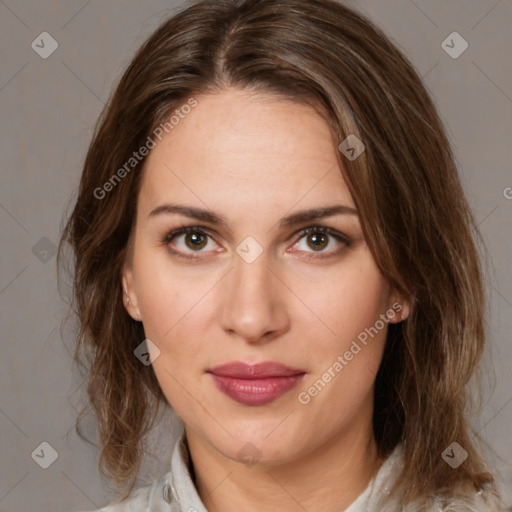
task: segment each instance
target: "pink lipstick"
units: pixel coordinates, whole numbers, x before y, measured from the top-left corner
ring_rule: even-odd
[[[207,372],[211,374],[218,389],[232,399],[242,404],[254,406],[267,404],[275,400],[296,386],[304,376],[306,372],[274,362],[264,362],[252,365],[237,361],[217,366]]]

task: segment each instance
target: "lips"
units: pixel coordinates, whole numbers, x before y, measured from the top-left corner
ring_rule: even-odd
[[[233,362],[214,367],[206,373],[211,374],[218,389],[234,401],[247,405],[255,406],[267,404],[275,400],[296,386],[302,379],[306,372],[275,362],[265,362],[252,365],[241,362]]]

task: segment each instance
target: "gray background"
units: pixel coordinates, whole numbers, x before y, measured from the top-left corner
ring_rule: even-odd
[[[0,512],[83,510],[105,505],[113,497],[100,479],[96,466],[97,450],[80,440],[73,432],[75,409],[82,399],[81,378],[71,367],[72,329],[59,333],[66,306],[57,295],[54,247],[58,242],[62,215],[77,186],[81,167],[97,116],[135,51],[161,20],[183,4],[171,1],[0,0],[0,101],[1,115],[0,262],[0,306],[2,343],[0,413],[1,451]],[[512,287],[510,260],[512,197],[511,147],[512,119],[511,0],[369,0],[348,2],[374,19],[410,58],[428,86],[449,131],[460,166],[464,184],[489,250],[489,348],[485,357],[486,372],[483,414],[473,421],[500,458],[490,454],[506,485],[506,505],[512,506],[512,439],[509,431],[512,417],[511,329]],[[455,30],[470,44],[467,50],[456,60],[448,55],[440,44]],[[45,60],[30,45],[45,30],[58,42],[58,50]],[[58,451],[58,457],[48,469],[42,469],[30,455],[44,441]],[[168,468],[168,451],[158,460],[150,459],[139,481],[145,483]],[[163,427],[154,442],[168,444],[180,426],[173,422]]]

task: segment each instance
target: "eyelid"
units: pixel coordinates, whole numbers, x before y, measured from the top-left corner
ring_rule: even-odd
[[[183,225],[177,228],[172,229],[165,234],[163,242],[168,243],[174,238],[183,234],[191,232],[196,232],[207,235],[213,238],[209,229],[202,226],[195,225],[189,226]]]
[[[321,224],[316,224],[303,228],[295,232],[290,238],[298,239],[293,245],[294,246],[304,237],[312,233],[323,233],[335,239],[346,247],[351,247],[351,242],[350,237],[339,231]],[[211,238],[215,241],[215,237],[210,229],[203,226],[195,225],[188,226],[182,225],[181,227],[168,231],[162,241],[165,245],[169,245],[174,238],[191,232],[205,235]],[[178,250],[170,249],[173,254],[188,260],[201,259],[203,258],[201,251],[192,251],[185,254]],[[326,252],[321,252],[315,253],[315,251],[305,251],[309,256],[305,257],[316,258],[327,258],[331,256],[335,256],[340,252],[340,248]],[[291,251],[294,252],[304,252],[302,251]]]
[[[343,233],[339,231],[329,227],[319,224],[305,228],[298,231],[294,236],[300,235],[299,240],[305,236],[312,233],[323,233],[329,235],[348,246],[352,245],[349,237]]]
[[[204,227],[195,225],[189,226],[182,225],[181,227],[168,231],[161,242],[167,246],[169,251],[178,257],[189,261],[194,260],[202,259],[201,253],[200,251],[196,252],[197,256],[194,255],[194,251],[184,253],[178,250],[169,248],[170,243],[173,239],[185,234],[192,232],[193,233],[199,233],[207,236],[214,239],[209,229]]]

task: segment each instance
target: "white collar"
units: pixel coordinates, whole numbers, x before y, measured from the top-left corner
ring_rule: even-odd
[[[171,463],[171,471],[166,475],[161,485],[162,489],[157,495],[163,496],[169,508],[161,510],[167,512],[207,512],[198,494],[189,470],[190,456],[184,431],[177,441],[173,453]],[[357,512],[369,510],[365,508],[384,494],[389,494],[390,484],[394,483],[394,478],[401,469],[403,462],[403,453],[402,446],[398,445],[384,462],[375,476],[369,483],[366,488],[344,512]],[[171,504],[176,504],[179,508],[171,508]],[[151,511],[155,510],[150,507]]]
[[[171,470],[164,478],[161,494],[169,505],[177,504],[178,508],[168,508],[169,512],[205,512],[207,511],[199,496],[191,475],[189,470],[190,460],[190,455],[186,441],[185,432],[183,432],[176,442],[171,461]],[[151,512],[154,509],[150,508]]]
[[[399,510],[406,512],[416,512],[420,509],[431,512],[440,512],[449,510],[453,512],[494,512],[502,509],[493,493],[460,494],[447,498],[433,497],[430,503],[425,506],[413,503],[404,508],[400,503],[402,490],[392,496],[389,491],[403,467],[404,453],[401,442],[383,463],[377,474],[370,482],[367,487],[344,512],[395,512]],[[151,485],[136,489],[128,500],[99,509],[100,512],[208,512],[198,494],[189,469],[190,457],[184,431],[176,442],[172,455],[170,471]]]

